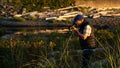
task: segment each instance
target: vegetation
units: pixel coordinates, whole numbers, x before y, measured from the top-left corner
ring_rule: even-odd
[[[80,67],[81,61],[81,55],[77,55],[77,53],[70,54],[69,55],[67,51],[72,51],[80,49],[79,43],[79,39],[73,32],[69,32],[64,34],[55,33],[47,34],[49,33],[44,34],[40,34],[36,35],[32,34],[24,35],[19,35],[13,36],[9,39],[0,39],[0,67],[3,68],[40,68],[56,68],[60,67],[67,68],[76,68]],[[110,29],[100,30],[95,30],[95,34],[98,47],[105,49],[105,52],[99,53],[95,53],[95,56],[94,54],[92,58],[91,56],[91,63],[92,63],[101,59],[105,59],[105,57],[108,61],[106,63],[102,62],[102,63],[96,63],[94,67],[103,68],[117,68],[118,64],[119,64],[116,58],[115,58],[120,52],[119,47],[120,49],[120,33],[119,28],[120,27],[116,28],[112,31]],[[56,58],[52,60],[49,54],[55,51],[60,51],[60,53],[53,56],[52,57]],[[109,47],[107,50],[106,47]],[[103,63],[105,64],[101,64]]]
[[[34,21],[36,18],[34,16],[30,16],[26,19],[29,20]]]
[[[49,20],[45,21],[53,24],[65,23],[66,24],[71,24],[71,21],[61,20],[62,21],[56,20]]]
[[[21,17],[15,17],[8,19],[11,21],[23,22],[25,22],[25,19]]]
[[[6,33],[4,28],[0,28],[0,36],[4,35]]]
[[[20,8],[22,6],[23,6],[29,11],[34,11],[32,10],[36,11],[34,10],[40,11],[44,10],[44,7],[48,7],[48,6],[52,9],[56,9],[57,8],[69,6],[73,3],[74,3],[74,0],[56,0],[58,1],[54,0],[48,0],[50,1],[46,0],[28,0],[30,1],[24,0],[14,0],[16,1],[12,0],[8,0],[8,4],[11,5],[12,5],[16,8]],[[5,1],[1,0],[1,3],[5,3]],[[18,9],[16,9],[16,10],[17,10]]]
[[[3,19],[3,16],[0,16],[0,20]]]

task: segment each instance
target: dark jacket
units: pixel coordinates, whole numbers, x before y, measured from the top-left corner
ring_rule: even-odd
[[[88,36],[85,40],[80,37],[79,36],[80,44],[81,48],[84,49],[90,49],[95,48],[95,40],[93,31],[93,29],[90,35],[91,36]],[[83,32],[86,26],[89,25],[90,25],[89,22],[84,21],[81,25],[78,26],[79,30],[79,32],[83,34]]]

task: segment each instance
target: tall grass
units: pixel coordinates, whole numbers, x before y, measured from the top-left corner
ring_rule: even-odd
[[[119,51],[120,45],[119,37],[120,39],[119,35],[120,37],[119,33],[120,35],[119,31],[119,27],[118,27],[113,31],[109,30],[105,30],[99,31],[102,32],[101,35],[98,30],[98,32],[100,36],[98,38],[97,36],[97,40],[96,38],[98,44],[99,44],[101,48],[103,48],[105,52],[104,53],[106,62],[105,63],[107,65],[103,65],[104,67],[104,68],[108,67],[106,68],[118,68],[118,65],[119,63],[120,64],[119,62],[118,64],[118,60],[119,59],[118,56],[120,53],[120,49]],[[102,64],[104,64],[104,63],[103,61]],[[101,63],[99,64],[101,65]],[[101,37],[102,36],[104,37]]]
[[[81,67],[81,55],[80,55],[77,53],[73,54],[69,54],[69,51],[73,52],[72,51],[80,49],[79,42],[79,38],[72,33],[70,31],[69,33],[63,34],[56,33],[46,34],[42,34],[34,35],[30,34],[26,35],[15,35],[13,36],[9,39],[0,39],[0,68],[77,68]],[[117,57],[120,52],[119,47],[120,49],[120,39],[119,28],[116,28],[115,31],[105,30],[99,30],[95,31],[96,39],[98,47],[102,48],[105,51],[99,52],[95,52],[91,58],[90,62],[91,62],[92,65],[93,63],[95,64],[90,67],[93,68],[117,68],[120,63],[118,61],[119,58]],[[57,51],[56,54],[55,54],[51,56],[49,54],[54,52]]]

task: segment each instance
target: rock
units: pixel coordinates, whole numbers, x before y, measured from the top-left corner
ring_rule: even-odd
[[[9,34],[7,34],[3,36],[0,38],[9,39],[10,39],[11,35]]]

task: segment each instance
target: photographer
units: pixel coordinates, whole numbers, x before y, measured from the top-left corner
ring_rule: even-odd
[[[91,54],[92,56],[93,50],[94,48],[95,50],[95,44],[94,35],[92,29],[92,28],[89,23],[89,22],[86,21],[83,16],[78,14],[79,15],[76,15],[73,21],[73,25],[70,29],[77,32],[77,33],[79,37],[80,44],[82,51],[83,49],[82,58],[82,66],[83,64],[82,68],[88,68],[89,61],[90,59]]]

